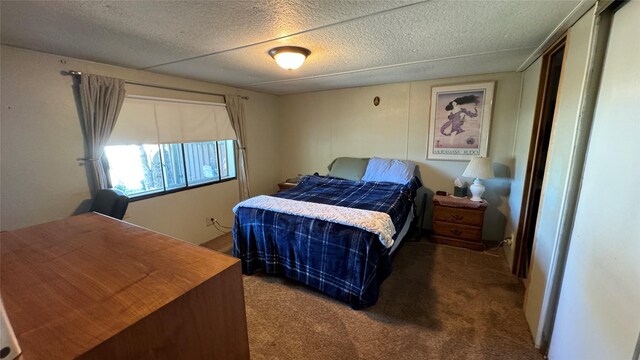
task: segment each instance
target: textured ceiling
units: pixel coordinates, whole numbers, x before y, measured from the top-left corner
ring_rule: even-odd
[[[571,13],[595,1],[537,1],[517,0],[495,1],[373,1],[305,0],[221,1],[5,1],[1,3],[1,44],[106,63],[219,83],[276,94],[282,94],[504,71],[515,71]],[[268,55],[268,50],[278,45],[297,45],[309,48],[313,52],[301,69],[292,71],[281,70]]]

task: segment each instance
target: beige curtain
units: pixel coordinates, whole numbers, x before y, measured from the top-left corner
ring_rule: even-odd
[[[87,160],[90,168],[90,172],[93,176],[89,181],[94,192],[108,187],[108,182],[101,159],[104,152],[104,148],[110,136],[115,125],[125,97],[125,81],[118,79],[82,73],[79,88],[82,112],[82,121],[84,134],[87,147]]]
[[[250,197],[249,179],[247,159],[247,155],[245,131],[245,124],[244,109],[241,97],[236,95],[232,95],[230,96],[225,96],[226,105],[230,120],[237,137],[236,166],[237,176],[239,184],[239,192],[241,201]]]

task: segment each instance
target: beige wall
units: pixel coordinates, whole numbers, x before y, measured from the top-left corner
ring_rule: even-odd
[[[514,138],[513,157],[512,167],[514,171],[510,189],[510,193],[508,202],[509,208],[509,213],[505,232],[505,236],[511,236],[513,240],[512,244],[504,246],[505,255],[510,269],[513,265],[513,261],[516,241],[515,234],[517,233],[522,203],[524,182],[526,174],[528,158],[537,98],[542,60],[538,59],[523,72],[522,92],[517,125]]]
[[[582,98],[585,90],[588,64],[594,26],[594,10],[593,8],[568,31],[568,40],[561,81],[547,159],[539,209],[529,276],[529,282],[525,297],[525,314],[536,343],[540,344],[542,333],[542,327],[548,304],[551,286],[550,280],[555,270],[553,265],[560,239],[560,226],[566,215],[565,205],[569,183],[569,173],[574,151],[574,145],[581,120]]]
[[[291,177],[301,173],[327,173],[327,165],[337,156],[401,158],[418,162],[425,186],[432,191],[440,190],[453,191],[453,180],[462,174],[468,162],[425,160],[428,122],[432,86],[496,80],[493,116],[490,135],[489,154],[493,161],[497,179],[485,181],[487,189],[484,197],[491,203],[486,215],[484,238],[490,240],[502,240],[508,211],[509,182],[512,175],[511,160],[520,93],[522,75],[518,73],[498,73],[484,75],[326,91],[285,96],[281,97],[282,125],[282,178]],[[380,105],[375,107],[372,100],[376,96],[380,97]],[[428,213],[424,226],[430,228],[430,218]]]
[[[1,229],[8,230],[64,218],[79,210],[87,210],[86,202],[90,197],[85,167],[75,159],[84,156],[83,138],[72,89],[72,77],[60,75],[69,69],[168,86],[213,92],[249,95],[251,99],[245,102],[247,129],[250,183],[254,194],[274,192],[281,173],[279,156],[278,105],[277,97],[213,84],[100,64],[3,46],[1,61],[1,92],[2,96],[0,153]],[[231,225],[233,221],[232,207],[238,200],[237,180],[131,203],[125,220],[190,242],[201,243],[219,235],[215,228],[205,226],[205,217],[217,217],[223,224]],[[203,99],[194,94],[171,92],[128,86],[128,90],[132,92]]]
[[[640,162],[637,158],[640,148],[637,135],[640,131],[640,123],[637,116],[629,116],[634,110],[640,85],[640,47],[629,47],[640,35],[640,2],[629,2],[616,12],[613,21],[588,149],[580,194],[549,355],[549,359],[632,359],[640,348],[639,328],[640,324],[640,218],[635,188],[627,197],[620,193],[609,197],[602,193],[608,189],[619,188],[620,179],[636,179],[640,173]]]

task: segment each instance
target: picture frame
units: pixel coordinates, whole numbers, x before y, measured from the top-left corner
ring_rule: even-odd
[[[433,160],[448,160],[467,161],[474,157],[487,157],[489,136],[494,94],[495,81],[432,87],[430,119],[428,130],[427,153],[426,159]]]

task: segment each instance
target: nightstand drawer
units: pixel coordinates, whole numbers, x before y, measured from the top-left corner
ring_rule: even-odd
[[[443,236],[476,241],[481,241],[482,237],[482,227],[477,227],[464,225],[438,221],[433,221],[433,229],[434,235],[438,235]]]
[[[438,221],[477,226],[482,227],[484,214],[483,211],[479,210],[438,206],[434,207],[433,220]]]

